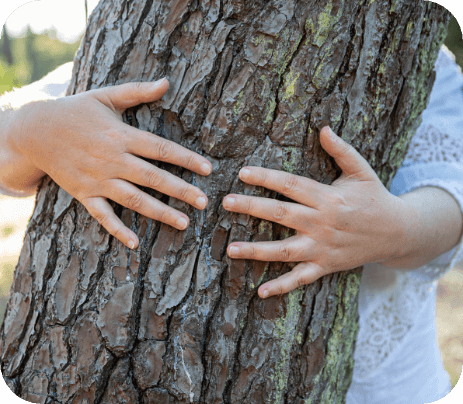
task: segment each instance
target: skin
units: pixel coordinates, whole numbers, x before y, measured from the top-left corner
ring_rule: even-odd
[[[411,269],[418,268],[457,245],[462,233],[462,216],[457,202],[447,192],[437,188],[422,188],[398,197],[391,194],[383,185],[369,164],[355,149],[333,133],[329,127],[324,127],[320,135],[321,145],[327,153],[333,157],[342,171],[342,175],[329,186],[309,179],[284,172],[255,167],[244,167],[239,174],[242,181],[251,185],[260,186],[276,191],[292,199],[294,203],[285,202],[265,198],[240,195],[229,195],[224,198],[223,205],[226,210],[250,215],[284,225],[297,231],[296,235],[281,241],[259,242],[236,242],[229,245],[227,251],[230,258],[299,263],[290,271],[260,286],[258,292],[261,298],[286,293],[330,273],[352,269],[367,263],[378,262],[387,267],[401,269]]]
[[[261,298],[286,293],[332,272],[347,270],[372,262],[380,262],[385,268],[412,269],[420,267],[457,245],[463,230],[463,218],[458,204],[449,193],[439,188],[427,187],[396,197],[385,188],[367,162],[357,151],[326,127],[320,133],[321,145],[335,160],[344,173],[330,186],[309,179],[284,172],[255,167],[245,167],[240,172],[240,179],[246,183],[274,190],[290,198],[293,202],[283,202],[272,199],[231,194],[224,198],[223,205],[227,211],[247,214],[284,225],[298,231],[295,236],[279,241],[250,243],[236,242],[229,245],[227,252],[231,258],[298,263],[291,271],[258,287]],[[202,175],[209,175],[213,168],[207,159],[180,146],[150,133],[136,129],[122,122],[122,112],[127,108],[160,99],[168,89],[167,79],[153,83],[131,83],[95,90],[56,100],[29,103],[16,110],[0,111],[0,185],[7,190],[24,195],[32,194],[45,174],[83,204],[94,218],[111,234],[133,249],[138,245],[137,236],[122,223],[108,203],[109,199],[151,218],[184,230],[189,225],[187,215],[163,204],[137,188],[134,184],[146,186],[186,202],[198,209],[207,207],[207,197],[200,189],[144,161],[142,157],[178,165]]]
[[[189,222],[189,217],[143,192],[133,184],[145,186],[186,202],[198,209],[204,209],[207,205],[207,197],[200,189],[189,184],[183,180],[144,161],[139,156],[178,165],[202,175],[210,175],[213,166],[207,159],[175,143],[122,123],[122,112],[128,108],[160,99],[169,87],[168,81],[163,79],[155,83],[131,83],[90,91],[80,94],[55,100],[30,103],[15,111],[3,111],[0,116],[0,143],[6,146],[2,153],[0,161],[0,183],[6,189],[28,193],[34,192],[40,180],[46,173],[60,186],[84,205],[92,216],[111,234],[131,248],[136,248],[139,241],[136,235],[124,225],[114,212],[108,201],[110,199],[145,216],[168,224],[180,230],[187,229]]]

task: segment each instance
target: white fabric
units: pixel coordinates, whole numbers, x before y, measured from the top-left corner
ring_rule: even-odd
[[[29,102],[48,99],[56,99],[64,96],[68,87],[72,73],[73,63],[69,62],[59,67],[45,76],[41,79],[35,82],[4,94],[0,96],[0,109],[14,108],[18,108]]]
[[[377,264],[365,264],[360,287],[359,306],[360,322],[356,348],[354,356],[355,362],[353,380],[347,396],[346,404],[417,404],[430,403],[446,396],[451,390],[450,379],[443,366],[438,345],[435,318],[435,299],[437,280],[453,267],[456,262],[463,260],[463,238],[459,245],[421,268],[413,270],[392,270]],[[424,186],[433,186],[441,188],[450,193],[459,204],[463,213],[463,76],[449,51],[443,46],[435,66],[436,78],[428,107],[422,114],[422,122],[412,140],[406,157],[391,186],[391,193],[399,195]]]
[[[444,397],[451,388],[448,374],[443,367],[436,336],[435,317],[435,297],[437,280],[458,261],[463,259],[463,239],[458,246],[421,268],[411,271],[403,271],[387,269],[378,264],[365,264],[360,289],[359,304],[360,328],[357,340],[353,381],[347,396],[347,404],[418,404],[429,403]],[[406,159],[393,181],[391,191],[396,196],[423,186],[437,186],[449,192],[458,202],[463,211],[463,77],[451,54],[442,48],[435,66],[437,74],[429,105],[422,116],[423,120],[412,140]],[[69,81],[72,64],[68,64],[39,81],[0,98],[0,105],[20,106],[25,95],[29,101],[38,97],[49,98],[63,96]]]

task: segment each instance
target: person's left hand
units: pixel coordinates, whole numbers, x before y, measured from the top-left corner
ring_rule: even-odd
[[[366,263],[383,261],[395,256],[400,256],[406,232],[406,206],[402,200],[388,192],[366,160],[351,146],[333,133],[329,127],[324,127],[320,135],[321,146],[331,155],[342,170],[342,175],[329,186],[307,178],[279,171],[256,167],[245,167],[240,172],[240,179],[249,184],[265,187],[283,194],[298,203],[284,202],[272,199],[239,195],[227,195],[223,202],[224,208],[229,211],[246,214],[278,223],[296,230],[297,234],[284,240],[264,242],[234,242],[228,246],[228,255],[235,259],[249,259],[263,261],[300,262],[291,271],[260,286],[259,295],[264,298],[289,292],[300,286],[311,283],[323,276],[333,272],[353,269]]]

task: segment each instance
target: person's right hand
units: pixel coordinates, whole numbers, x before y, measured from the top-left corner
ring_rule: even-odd
[[[138,238],[115,214],[107,199],[112,200],[147,217],[163,222],[181,230],[187,229],[189,217],[141,191],[135,184],[146,186],[190,204],[199,209],[207,207],[207,197],[200,189],[173,175],[143,160],[139,156],[178,165],[202,175],[210,175],[213,166],[207,159],[173,142],[122,123],[122,112],[128,108],[160,99],[169,87],[168,81],[164,79],[157,82],[129,83],[91,91],[51,101],[32,104],[24,120],[21,132],[16,139],[16,146],[36,168],[49,175],[54,181],[86,207],[88,211],[108,232],[132,249],[138,246]]]

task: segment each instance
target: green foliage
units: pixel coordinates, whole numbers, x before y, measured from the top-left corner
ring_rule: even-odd
[[[29,28],[24,37],[10,37],[4,29],[0,44],[0,95],[7,91],[11,91],[15,87],[20,87],[40,79],[61,65],[68,62],[73,61],[76,52],[80,44],[80,40],[70,44],[62,42],[56,38],[56,33],[53,29],[42,34],[34,34]],[[12,60],[12,64],[8,63]]]
[[[6,238],[13,234],[14,230],[14,226],[6,226],[2,228],[1,228],[0,232],[1,236]]]
[[[3,321],[4,314],[8,300],[9,295],[10,287],[13,281],[14,269],[17,261],[12,261],[2,262],[0,259],[0,326]]]
[[[456,57],[456,61],[463,69],[463,43],[461,30],[458,23],[456,19],[452,16],[448,29],[448,34],[446,39],[445,44],[449,49]]]

